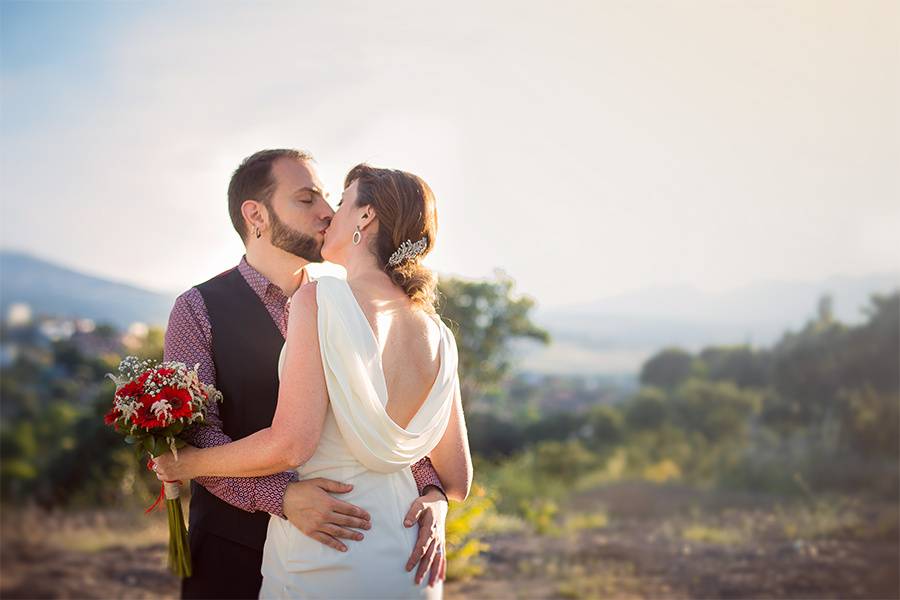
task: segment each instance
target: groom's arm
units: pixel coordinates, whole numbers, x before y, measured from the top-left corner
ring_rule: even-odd
[[[171,312],[164,342],[164,360],[183,362],[190,368],[199,363],[198,373],[199,379],[206,384],[216,385],[216,376],[212,353],[211,327],[206,307],[201,294],[196,288],[192,288],[177,298]],[[265,476],[241,478],[217,477],[198,477],[194,480],[223,501],[248,512],[264,511],[285,518],[283,504],[288,483],[299,480],[295,472],[285,472]],[[181,437],[190,444],[197,447],[210,447],[229,443],[233,440],[223,431],[217,403],[210,403],[206,421],[186,429]]]

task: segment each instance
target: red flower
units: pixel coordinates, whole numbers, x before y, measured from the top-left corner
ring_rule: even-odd
[[[119,398],[132,397],[138,396],[143,393],[143,384],[137,380],[134,380],[127,383],[118,390],[116,391],[115,396]]]
[[[107,425],[112,425],[119,419],[121,415],[119,411],[115,406],[104,416],[104,423]],[[118,427],[115,428],[118,429]]]
[[[182,389],[171,386],[167,386],[154,395],[143,394],[139,399],[140,405],[132,418],[132,422],[147,430],[166,427],[179,418],[189,418],[193,413],[190,393],[186,389]],[[166,401],[171,408],[167,413],[161,412],[157,415],[152,410],[152,405],[158,401]]]
[[[156,397],[156,400],[166,400],[171,408],[171,415],[173,420],[178,418],[191,416],[192,412],[191,397],[187,389],[182,389],[172,386],[165,386]]]
[[[172,415],[174,419],[183,418],[187,418],[191,417],[193,413],[192,398],[189,391],[186,389],[176,389],[175,398],[169,401],[173,407]]]
[[[152,404],[156,401],[156,397],[144,393],[139,399],[140,405],[137,410],[132,416],[132,422],[141,427],[148,430],[157,427],[164,427],[166,424],[152,412],[151,408]]]

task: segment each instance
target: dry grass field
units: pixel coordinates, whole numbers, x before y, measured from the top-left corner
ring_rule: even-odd
[[[569,511],[596,517],[580,519],[580,525],[547,535],[519,532],[490,535],[486,540],[490,548],[483,554],[484,572],[471,580],[449,582],[444,589],[450,598],[900,598],[898,506],[852,498],[803,503],[736,493],[708,492],[683,486],[637,482],[612,485],[574,497],[568,505]],[[4,598],[176,598],[178,584],[164,569],[166,524],[160,512],[150,517],[124,512],[56,513],[9,509],[3,513],[0,595]]]

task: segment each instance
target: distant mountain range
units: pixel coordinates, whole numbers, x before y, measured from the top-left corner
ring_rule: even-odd
[[[832,296],[834,317],[846,323],[861,322],[865,317],[861,309],[869,304],[872,293],[887,293],[900,289],[900,274],[883,273],[859,277],[833,277],[815,282],[761,282],[719,293],[706,292],[686,285],[649,288],[568,307],[536,311],[534,321],[551,332],[554,344],[546,349],[527,344],[520,346],[520,361],[526,369],[540,372],[611,373],[636,371],[647,357],[662,347],[673,345],[694,351],[711,344],[736,344],[769,345],[778,340],[785,331],[799,329],[816,314],[819,299],[826,294]]]
[[[602,375],[635,373],[650,354],[670,344],[693,350],[712,344],[772,344],[788,329],[798,329],[815,314],[819,298],[825,293],[832,295],[835,317],[848,323],[863,320],[861,308],[868,304],[871,293],[887,293],[900,288],[900,274],[886,273],[860,277],[834,277],[816,282],[762,282],[720,293],[705,292],[689,286],[672,286],[649,288],[568,307],[535,310],[534,321],[551,332],[553,345],[539,348],[529,342],[515,345],[520,367],[527,372]],[[24,302],[37,314],[87,318],[124,327],[136,321],[165,326],[175,295],[159,293],[81,273],[22,253],[0,250],[0,314],[5,316],[11,303]]]
[[[81,273],[23,253],[4,250],[0,253],[0,313],[4,318],[11,304],[20,302],[29,304],[35,315],[47,315],[78,318],[89,318],[99,323],[103,322],[125,327],[136,321],[165,326],[175,296],[145,290],[135,286],[111,281]]]

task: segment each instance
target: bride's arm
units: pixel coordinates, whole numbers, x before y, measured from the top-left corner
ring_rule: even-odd
[[[448,498],[459,501],[465,500],[469,493],[473,476],[473,469],[464,415],[462,405],[459,379],[457,374],[453,403],[453,407],[445,433],[434,449],[430,452],[430,459],[439,476],[445,492]]]
[[[281,376],[277,406],[271,426],[232,443],[203,449],[187,448],[180,450],[178,461],[169,452],[156,459],[158,477],[169,480],[186,480],[200,475],[242,477],[257,476],[280,472],[300,466],[310,458],[319,442],[328,406],[327,390],[319,345],[317,319],[316,282],[300,286],[292,297],[286,339],[285,360]]]

